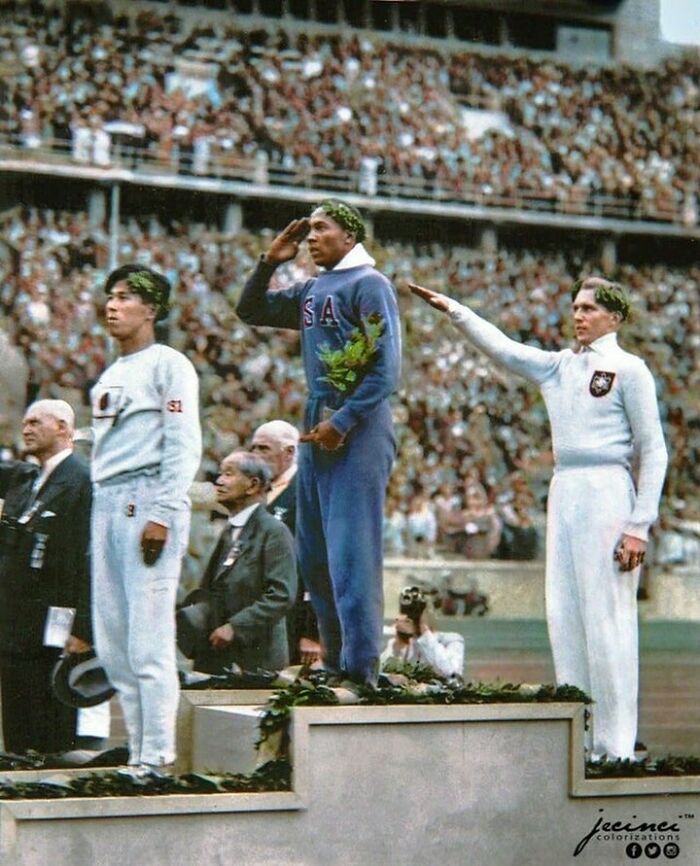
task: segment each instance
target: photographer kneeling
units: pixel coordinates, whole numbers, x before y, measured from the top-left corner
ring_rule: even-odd
[[[394,622],[395,634],[390,639],[380,659],[381,668],[390,658],[412,663],[419,663],[430,667],[439,675],[446,678],[462,677],[464,668],[464,639],[458,633],[437,631],[433,614],[428,609],[428,601],[420,587],[410,586],[402,590],[399,597],[399,613]]]

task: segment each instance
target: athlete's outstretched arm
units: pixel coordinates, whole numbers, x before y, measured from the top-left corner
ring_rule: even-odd
[[[409,284],[410,289],[413,294],[422,299],[435,308],[443,312],[449,312],[450,306],[450,299],[445,295],[433,290],[414,284]]]
[[[512,340],[495,326],[478,315],[468,307],[442,293],[414,284],[409,284],[412,293],[440,311],[448,314],[451,320],[472,344],[495,362],[537,384],[541,384],[556,370],[558,363],[558,353],[547,351]]]

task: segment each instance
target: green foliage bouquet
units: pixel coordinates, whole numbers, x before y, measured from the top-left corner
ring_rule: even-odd
[[[384,321],[379,313],[374,313],[362,318],[360,327],[354,329],[343,347],[334,351],[327,342],[320,345],[318,352],[318,356],[327,369],[327,374],[320,379],[329,383],[339,391],[345,393],[355,388],[370,367],[376,353],[378,342],[384,330]]]

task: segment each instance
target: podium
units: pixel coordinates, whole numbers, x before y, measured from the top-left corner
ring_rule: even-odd
[[[697,864],[700,850],[700,777],[586,780],[583,755],[584,705],[575,703],[507,703],[482,705],[313,706],[292,709],[291,724],[292,789],[287,792],[0,801],[0,863],[10,866],[122,866],[126,863],[154,866],[184,862],[230,862],[247,866],[370,866],[425,864],[485,866],[592,864],[630,864],[629,845],[657,846],[663,863],[665,846],[677,845],[676,864]],[[250,710],[263,695],[246,692],[183,692],[179,732],[192,738],[188,761],[212,760],[214,751],[233,759],[227,744],[238,738],[237,750],[251,731]]]

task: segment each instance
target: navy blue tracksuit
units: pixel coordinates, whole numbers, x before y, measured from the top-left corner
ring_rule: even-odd
[[[297,544],[302,579],[309,590],[317,616],[328,669],[342,671],[356,681],[375,681],[382,640],[383,610],[382,567],[382,529],[385,492],[396,448],[388,399],[398,384],[401,346],[397,296],[390,282],[369,264],[328,272],[283,291],[267,292],[274,267],[261,261],[246,283],[236,312],[246,323],[299,330],[309,394],[304,421],[305,431],[327,418],[346,439],[338,451],[323,451],[308,442],[299,446]],[[343,394],[322,379],[327,370],[318,357],[319,346],[326,343],[333,349],[343,348],[353,329],[373,313],[381,315],[385,327],[369,369],[352,392]]]

